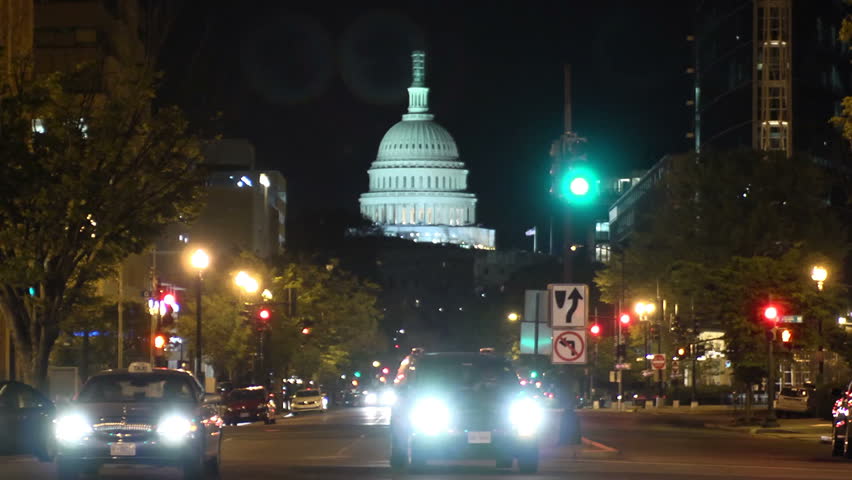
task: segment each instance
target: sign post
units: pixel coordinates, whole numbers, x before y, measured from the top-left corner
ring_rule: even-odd
[[[666,358],[664,354],[658,354],[653,354],[653,357],[651,361],[651,365],[654,370],[664,370],[666,367]]]

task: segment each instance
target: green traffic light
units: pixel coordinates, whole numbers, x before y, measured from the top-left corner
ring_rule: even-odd
[[[560,193],[563,198],[570,203],[577,204],[588,204],[593,202],[596,198],[598,193],[597,190],[598,179],[594,171],[584,166],[573,166],[564,174],[560,182]]]
[[[360,371],[356,371],[355,373],[354,371],[354,375],[356,378],[360,378],[361,377],[361,373]]]
[[[530,376],[530,378],[535,379],[538,377],[538,372],[536,371],[531,371]]]

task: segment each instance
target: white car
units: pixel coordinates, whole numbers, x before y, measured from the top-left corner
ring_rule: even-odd
[[[295,414],[300,412],[315,411],[326,412],[328,405],[328,400],[320,390],[312,389],[299,390],[291,397],[290,404],[290,411]]]
[[[777,398],[776,405],[776,411],[779,416],[784,416],[792,414],[806,415],[812,411],[812,396],[815,389],[807,387],[801,388],[787,387],[783,388]]]

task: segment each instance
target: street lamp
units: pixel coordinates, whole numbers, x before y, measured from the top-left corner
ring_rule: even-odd
[[[204,374],[202,370],[202,278],[204,270],[209,267],[210,257],[203,249],[198,248],[192,254],[190,260],[191,266],[197,271],[196,306],[196,354],[194,370],[200,381],[204,386]]]
[[[821,317],[816,320],[818,320],[818,329],[819,343],[817,357],[818,355],[818,368],[817,383],[820,384],[824,381],[824,357],[823,334],[823,322]],[[816,282],[818,291],[822,291],[829,272],[825,267],[818,265],[812,266],[811,278]]]
[[[244,291],[249,294],[257,292],[259,288],[259,284],[257,280],[252,277],[245,271],[241,271],[236,274],[234,281],[236,285]]]
[[[823,290],[824,283],[827,278],[828,273],[826,268],[821,266],[815,265],[812,269],[811,278],[817,283],[817,287],[819,291]]]
[[[520,319],[520,315],[518,313],[512,312],[507,315],[507,318],[510,322],[514,322]]]

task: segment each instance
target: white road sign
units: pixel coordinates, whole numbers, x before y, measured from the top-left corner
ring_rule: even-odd
[[[552,284],[548,285],[549,309],[549,315],[551,324],[554,329],[561,328],[584,328],[587,323],[588,311],[588,286],[584,284]]]
[[[553,353],[551,358],[553,364],[565,364],[582,365],[587,363],[586,346],[586,334],[585,330],[553,330]]]

